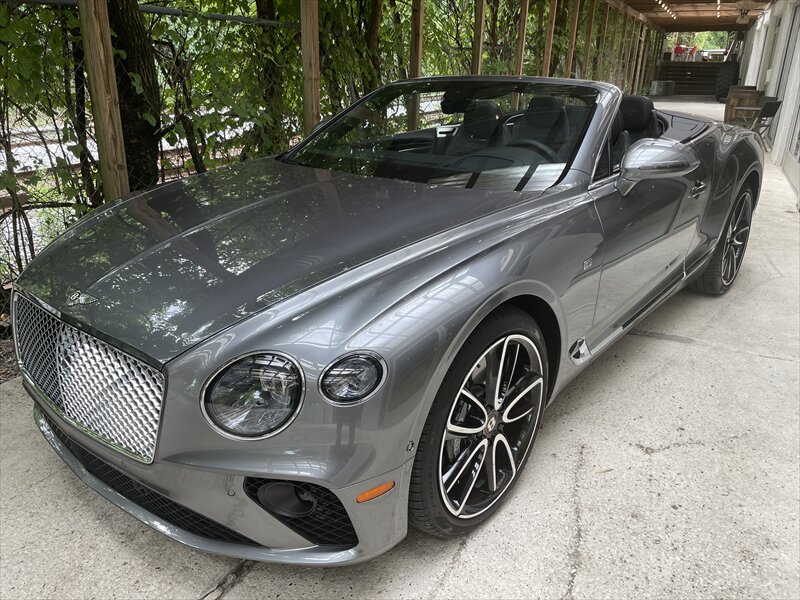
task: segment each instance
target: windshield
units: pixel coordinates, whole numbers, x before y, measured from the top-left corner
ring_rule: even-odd
[[[497,190],[543,189],[558,182],[579,147],[594,110],[598,91],[588,86],[535,82],[484,80],[428,80],[387,86],[338,116],[287,156],[285,160],[298,164],[374,177],[384,177],[440,185]]]

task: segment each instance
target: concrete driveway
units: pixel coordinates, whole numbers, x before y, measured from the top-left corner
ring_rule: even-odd
[[[219,558],[187,549],[140,524],[84,486],[54,454],[31,421],[31,404],[17,379],[0,386],[0,598],[173,598],[343,598],[459,597],[636,598],[800,597],[800,226],[792,192],[778,170],[769,165],[745,263],[734,288],[721,299],[682,292],[613,347],[565,391],[548,413],[531,459],[511,501],[486,526],[464,539],[442,542],[413,532],[395,549],[368,564],[329,570],[300,569]]]

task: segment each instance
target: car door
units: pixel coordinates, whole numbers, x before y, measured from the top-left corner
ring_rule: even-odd
[[[600,170],[590,189],[604,231],[603,264],[595,314],[592,339],[587,339],[590,348],[622,327],[673,282],[682,277],[685,255],[696,233],[697,219],[686,215],[685,207],[698,192],[693,173],[686,176],[640,181],[624,197],[617,188],[620,157],[616,157],[608,142],[600,161],[607,156],[610,164],[604,173]]]

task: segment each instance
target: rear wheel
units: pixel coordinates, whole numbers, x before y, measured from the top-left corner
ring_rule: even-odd
[[[745,186],[740,192],[736,202],[709,264],[706,269],[692,284],[693,289],[711,295],[720,295],[726,292],[732,285],[741,267],[744,257],[748,242],[754,207],[754,195],[751,186]]]
[[[450,537],[471,532],[492,515],[509,494],[525,464],[539,427],[547,390],[547,362],[544,342],[540,329],[531,317],[518,309],[504,308],[490,315],[469,338],[455,359],[436,397],[421,437],[413,469],[409,500],[409,516],[411,524],[424,532],[441,537]]]

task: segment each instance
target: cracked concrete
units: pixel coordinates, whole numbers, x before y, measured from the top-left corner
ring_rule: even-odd
[[[574,506],[574,532],[571,550],[569,554],[570,565],[566,592],[564,598],[568,600],[572,600],[574,596],[574,589],[575,581],[580,565],[580,552],[583,534],[581,511],[580,484],[581,475],[585,465],[585,453],[586,445],[580,445],[577,461],[574,469],[572,499]],[[606,469],[605,472],[609,472],[614,469]]]
[[[393,550],[367,564],[324,570],[252,563],[207,555],[187,549],[138,523],[81,484],[51,451],[32,423],[30,405],[17,379],[0,386],[0,598],[274,598],[531,598],[799,598],[800,594],[800,225],[788,185],[769,163],[767,177],[742,273],[730,293],[718,299],[682,292],[637,326],[639,335],[625,336],[575,380],[546,414],[530,460],[509,502],[484,526],[462,540],[438,540],[413,532]]]
[[[237,585],[242,578],[243,578],[252,570],[256,563],[249,560],[240,560],[216,585],[213,589],[202,595],[199,600],[218,600],[224,597],[228,591]]]

